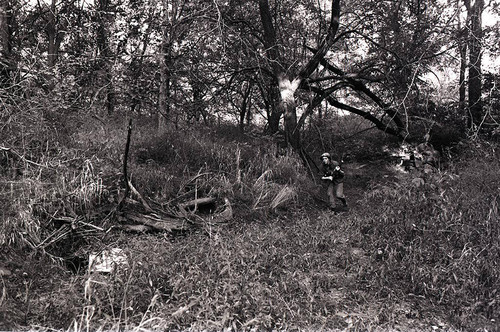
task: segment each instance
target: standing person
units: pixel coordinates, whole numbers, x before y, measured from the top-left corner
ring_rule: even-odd
[[[337,212],[344,211],[348,211],[347,203],[344,195],[343,188],[343,184],[344,172],[341,168],[339,162],[332,160],[330,153],[324,153],[320,156],[322,163],[322,170],[323,174],[322,179],[323,181],[327,182],[328,186],[327,192],[329,200],[330,208]],[[336,207],[336,198],[342,203],[342,207]]]

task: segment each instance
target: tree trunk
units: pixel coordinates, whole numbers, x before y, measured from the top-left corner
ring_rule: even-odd
[[[292,148],[300,149],[300,138],[299,131],[295,131],[297,122],[296,109],[294,95],[301,80],[291,80],[287,78],[282,66],[280,64],[280,57],[276,39],[276,35],[269,6],[268,0],[259,0],[259,9],[264,32],[264,43],[268,57],[271,63],[279,91],[278,98],[271,97],[271,110],[278,109],[278,115],[284,114],[285,139],[287,144],[291,144]],[[271,131],[275,130],[279,125],[279,117],[274,116],[270,118],[269,126]],[[277,106],[274,102],[277,101]]]
[[[11,41],[12,37],[10,25],[11,17],[12,13],[9,4],[9,0],[0,0],[0,88],[5,88],[9,86],[11,81],[12,61],[12,56]]]
[[[146,31],[142,44],[140,55],[138,56],[133,55],[131,59],[130,65],[130,69],[132,73],[132,79],[133,81],[129,91],[130,99],[130,107],[132,114],[136,111],[140,112],[142,95],[143,91],[141,86],[140,79],[143,73],[143,60],[150,42],[151,34],[152,29],[153,25],[149,24]],[[122,43],[122,48],[124,49],[128,42],[128,37],[125,42]],[[149,20],[153,20],[153,15],[149,16]],[[117,54],[121,54],[123,52],[117,52]]]
[[[204,93],[203,88],[198,80],[194,79],[190,82],[192,89],[192,108],[193,116],[196,122],[199,122],[202,117],[206,125],[207,123],[207,118],[205,112],[205,102],[203,98]]]
[[[158,101],[158,108],[157,112],[158,122],[158,132],[162,131],[166,128],[167,120],[170,115],[170,86],[171,78],[169,66],[170,60],[170,55],[169,44],[167,40],[166,32],[164,29],[164,39],[161,45],[160,58],[160,83]]]
[[[483,37],[482,22],[481,16],[484,9],[484,0],[476,0],[471,8],[470,27],[469,50],[469,81],[468,88],[469,102],[468,106],[469,110],[469,128],[480,124],[483,113],[483,108],[481,95],[482,91],[482,71],[481,67],[482,61],[482,41]]]
[[[459,104],[460,114],[465,114],[465,108],[466,88],[466,77],[467,61],[466,57],[467,51],[467,45],[465,41],[461,41],[459,52],[460,52],[460,62],[459,85]]]
[[[278,88],[275,86],[268,86],[266,99],[264,98],[266,105],[267,118],[268,126],[267,132],[272,135],[279,132],[279,128],[280,120],[282,115],[282,111],[279,107]]]
[[[244,131],[245,121],[246,116],[248,121],[248,114],[250,113],[249,106],[249,99],[252,86],[249,82],[242,92],[242,103],[240,107],[239,116],[239,127],[241,132],[243,133]]]
[[[171,69],[173,65],[173,54],[172,45],[175,39],[174,30],[178,3],[172,4],[168,1],[162,0],[164,14],[163,18],[162,39],[160,47],[160,83],[158,101],[158,109],[157,113],[158,121],[158,131],[164,130],[171,119],[171,98],[172,92],[171,88],[172,82],[172,73]]]
[[[112,114],[114,112],[115,106],[115,93],[113,81],[112,68],[112,64],[110,61],[106,61],[106,65],[105,70],[106,73],[105,78],[107,86],[106,91],[106,107],[108,114]]]
[[[279,132],[279,126],[281,117],[281,113],[275,111],[274,113],[271,109],[271,111],[268,115],[268,127],[267,131],[269,134],[273,134]]]
[[[168,48],[168,43],[165,39],[161,45],[160,58],[160,89],[158,97],[158,109],[157,113],[158,121],[158,132],[162,131],[166,128],[167,124],[167,119],[170,114],[170,70],[169,66],[170,58],[170,52]],[[164,35],[163,38],[168,38]],[[164,34],[168,32],[164,31]]]
[[[264,35],[264,45],[266,49],[266,53],[270,62],[279,90],[279,109],[284,113],[284,125],[286,141],[298,152],[301,146],[300,137],[300,130],[297,125],[297,117],[295,99],[295,93],[302,81],[310,77],[335,41],[335,36],[338,30],[339,25],[340,7],[340,0],[332,0],[332,14],[330,23],[327,34],[319,46],[318,50],[308,62],[304,65],[295,78],[289,79],[281,59],[268,0],[259,0],[259,8]]]
[[[160,55],[160,83],[158,101],[157,119],[158,125],[158,132],[162,131],[166,128],[167,118],[170,114],[170,101],[169,103],[170,95],[170,72],[168,66],[168,55]]]
[[[272,17],[268,0],[259,0],[259,11],[263,28],[264,46],[271,65],[276,83],[273,83],[273,85],[269,86],[267,99],[269,104],[268,121],[270,133],[275,133],[279,131],[279,124],[282,113],[284,109],[281,104],[281,99],[278,93],[278,87],[274,84],[278,83],[278,76],[282,71],[279,61],[279,53],[276,38],[276,34],[272,20]]]
[[[457,29],[459,33],[458,39],[459,47],[460,62],[459,77],[459,108],[460,114],[466,114],[465,102],[466,96],[466,79],[467,61],[466,57],[467,53],[467,42],[468,34],[467,23],[468,19],[467,17],[465,27],[463,27],[460,19],[460,15],[458,15],[458,25]],[[457,9],[460,9],[460,0],[457,3]],[[469,9],[470,5],[469,7],[466,3],[466,7]]]
[[[49,11],[48,16],[49,14],[48,22],[46,30],[48,39],[48,57],[47,61],[48,67],[54,67],[57,61],[59,44],[57,36],[58,34],[57,30],[56,17],[57,13],[56,0],[52,0]]]
[[[115,96],[112,71],[112,63],[111,59],[112,53],[110,48],[108,36],[111,18],[110,12],[109,0],[99,0],[98,5],[98,19],[99,23],[97,33],[97,44],[100,56],[101,67],[104,71],[104,83],[106,87],[106,97],[105,106],[108,114],[114,113],[115,101]]]
[[[297,89],[300,83],[300,79],[290,80],[280,73],[278,77],[278,83],[280,94],[280,104],[283,110],[284,118],[285,139],[287,144],[298,150],[300,147],[300,133],[297,126],[297,119],[295,98],[294,96]]]

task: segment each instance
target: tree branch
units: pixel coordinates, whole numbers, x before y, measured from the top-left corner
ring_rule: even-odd
[[[318,88],[313,87],[309,87],[309,90],[316,92],[316,95],[307,107],[305,111],[301,116],[298,122],[295,130],[299,130],[304,124],[307,117],[311,115],[316,107],[320,105],[323,101],[335,91],[345,86],[345,82],[340,82],[325,90],[322,90]]]
[[[298,76],[302,80],[307,79],[314,71],[320,63],[324,58],[324,57],[335,41],[335,37],[339,27],[340,9],[340,0],[332,0],[332,11],[330,25],[328,29],[327,35],[324,40],[321,44],[317,51],[300,72]]]
[[[371,122],[379,129],[394,136],[401,137],[400,131],[393,128],[389,127],[389,125],[384,123],[372,114],[369,112],[363,111],[359,109],[342,103],[330,96],[327,99],[330,105],[350,112],[361,116]]]
[[[323,66],[335,74],[340,76],[344,80],[355,90],[363,93],[372,100],[389,115],[394,122],[398,128],[398,130],[403,131],[405,127],[405,125],[399,116],[398,112],[392,108],[387,104],[378,96],[372,91],[361,81],[349,76],[340,69],[331,64],[324,58],[321,61],[322,66]],[[318,51],[308,47],[312,52],[318,52]]]
[[[361,116],[371,122],[379,129],[390,134],[398,137],[402,137],[400,130],[389,127],[389,124],[384,123],[375,116],[369,112],[364,111],[346,104],[340,102],[330,95],[337,89],[341,82],[336,85],[328,89],[324,90],[320,88],[313,86],[306,87],[311,91],[317,94],[317,96],[310,105],[304,113],[300,119],[297,127],[302,126],[306,118],[311,114],[313,110],[321,101],[326,99],[330,105],[340,109],[342,109]]]

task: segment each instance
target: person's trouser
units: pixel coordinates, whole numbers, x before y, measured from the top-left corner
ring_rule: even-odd
[[[335,183],[331,182],[328,187],[327,192],[329,200],[330,207],[334,208],[336,205],[336,199],[340,200],[345,208],[345,206],[347,206],[344,194],[343,187],[343,183]]]

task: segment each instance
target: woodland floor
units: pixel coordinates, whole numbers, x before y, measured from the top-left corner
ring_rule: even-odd
[[[306,227],[310,224],[311,229],[305,230],[306,234],[314,231],[315,224],[319,223],[331,225],[331,236],[335,237],[334,245],[338,248],[328,248],[327,252],[346,262],[344,267],[340,266],[329,270],[327,275],[318,276],[330,280],[332,285],[328,294],[328,301],[337,303],[336,312],[329,313],[338,324],[339,330],[400,331],[457,331],[450,323],[450,314],[445,307],[441,307],[420,296],[400,298],[388,296],[383,299],[374,296],[360,284],[357,278],[361,271],[373,268],[375,253],[367,252],[357,246],[356,240],[349,238],[349,226],[344,223],[363,208],[362,201],[364,191],[369,190],[370,183],[377,183],[394,179],[395,174],[381,163],[373,163],[360,168],[361,165],[347,164],[348,176],[345,182],[345,190],[351,210],[348,214],[335,214],[327,209],[325,204],[318,203],[318,206],[302,212],[300,218],[307,220]],[[68,303],[67,299],[61,300],[61,293],[70,296],[75,284],[81,282],[81,278],[70,273],[63,267],[43,258],[5,248],[0,251],[3,262],[12,272],[11,276],[2,277],[0,287],[4,289],[0,299],[0,330],[44,329],[48,326],[65,329],[64,323],[82,312],[72,310],[70,304],[77,305],[79,300],[75,299],[75,303]],[[107,241],[118,243],[124,247],[135,239],[134,250],[153,241],[154,235],[127,237],[123,234],[117,235],[111,234]],[[265,233],[264,229],[271,223],[282,223],[281,216],[277,216],[278,221],[255,222],[236,227],[233,234],[252,231]],[[478,317],[478,322],[470,322],[470,331],[493,331],[500,328],[495,323]],[[304,283],[309,281],[323,272],[317,270],[304,277]],[[182,245],[183,239],[177,239],[178,245]],[[149,252],[144,254],[154,257],[154,252]],[[313,330],[320,330],[322,326],[314,326]],[[330,330],[331,322],[324,327]],[[286,252],[287,248],[277,248]]]

